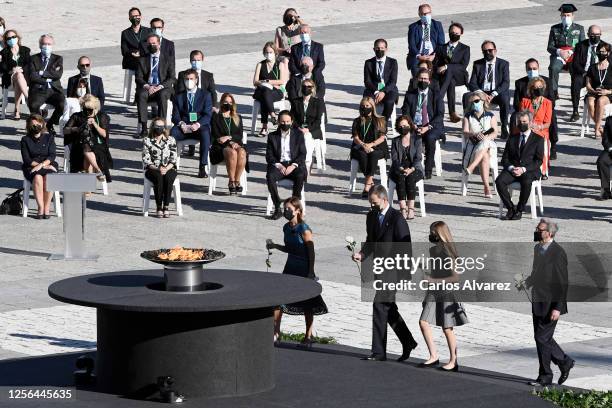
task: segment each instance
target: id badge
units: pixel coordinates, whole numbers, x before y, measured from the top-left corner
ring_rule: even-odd
[[[286,93],[286,89],[284,85],[280,85],[279,89],[283,92],[284,95]]]
[[[198,114],[194,112],[190,112],[189,115],[189,121],[192,122],[197,122],[198,118],[197,115]]]
[[[415,111],[414,120],[415,124],[421,126],[422,124],[422,112],[418,111],[416,113]]]
[[[384,81],[382,81],[378,83],[377,89],[378,91],[382,91],[385,87],[385,85]]]

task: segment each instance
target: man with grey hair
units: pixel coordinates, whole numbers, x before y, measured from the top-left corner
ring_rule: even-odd
[[[560,316],[567,313],[568,265],[566,252],[554,239],[559,226],[549,218],[542,218],[538,224],[534,233],[534,239],[537,243],[534,248],[534,257],[532,273],[525,281],[525,285],[532,288],[532,308],[534,335],[539,361],[539,370],[538,377],[528,383],[533,386],[548,386],[552,384],[553,375],[550,365],[551,361],[559,367],[561,374],[558,380],[559,385],[563,384],[567,379],[575,361],[567,355],[563,351],[553,338],[556,325]]]
[[[325,83],[322,77],[314,73],[314,63],[311,57],[306,56],[301,59],[302,69],[301,75],[292,75],[287,83],[286,87],[288,98],[291,101],[295,99],[299,99],[303,97],[301,90],[302,81],[306,79],[311,79],[315,82],[316,90],[316,96],[322,99],[325,94]]]
[[[28,69],[30,88],[28,102],[30,112],[35,113],[39,113],[40,109],[43,104],[51,105],[55,110],[47,123],[47,128],[50,134],[56,135],[52,125],[57,125],[60,118],[64,111],[65,99],[60,79],[63,73],[63,57],[52,53],[52,48],[54,44],[54,40],[52,36],[48,34],[43,34],[39,40],[39,44],[41,52],[32,56]]]
[[[531,192],[532,182],[542,177],[541,168],[544,156],[544,137],[535,133],[532,129],[533,114],[529,111],[522,111],[517,114],[517,126],[520,132],[509,137],[506,143],[502,159],[502,165],[503,169],[495,181],[498,194],[507,210],[505,220],[520,220]],[[520,185],[520,195],[516,207],[512,201],[507,187],[517,181]]]
[[[403,352],[397,361],[403,361],[409,358],[412,350],[416,348],[417,344],[400,314],[396,303],[389,298],[389,293],[381,293],[377,291],[373,305],[372,342],[371,354],[363,360],[376,361],[386,361],[387,323],[394,330],[403,347]],[[369,190],[369,200],[371,209],[366,218],[366,226],[367,234],[366,243],[383,242],[388,243],[411,242],[409,227],[406,221],[399,211],[391,207],[386,188],[381,185],[376,185]],[[366,257],[362,251],[354,255],[353,260],[360,262]]]

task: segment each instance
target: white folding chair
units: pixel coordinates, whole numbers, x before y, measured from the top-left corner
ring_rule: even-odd
[[[293,187],[293,181],[289,179],[283,179],[277,182],[277,187],[285,187],[291,190]],[[271,196],[268,192],[266,215],[271,215],[274,209],[274,204]],[[301,193],[301,198],[300,198],[303,209],[304,216],[306,212],[306,204],[305,191],[303,186]]]
[[[10,84],[8,88],[3,88],[2,91],[2,102],[1,119],[6,119],[6,112],[8,107],[9,99],[9,91],[13,91],[13,88]],[[19,102],[15,101],[15,103],[25,104],[25,96],[21,95]],[[14,96],[14,91],[13,94]]]
[[[177,145],[177,152],[176,169],[179,170],[180,168],[180,160],[181,154],[185,146],[189,146],[192,145],[196,146],[200,143],[200,139],[186,139],[182,140],[178,140],[176,141]]]
[[[25,178],[23,181],[23,202],[22,217],[27,218],[29,209],[29,203],[31,188],[31,182]],[[60,198],[60,191],[54,191],[53,199],[54,203],[54,211],[58,217],[62,217],[62,210]]]
[[[66,173],[70,173],[70,156],[71,146],[69,145],[65,145],[64,148],[64,153],[63,172]]]
[[[436,176],[441,177],[442,175],[442,155],[439,140],[438,141],[437,139],[435,144],[436,148],[434,156],[434,164],[436,175]],[[423,155],[422,158],[422,163],[424,167],[425,158],[425,155]]]
[[[581,127],[580,138],[582,138],[590,133],[590,126],[591,118],[589,114],[588,108],[588,104],[586,100],[587,90],[586,88],[582,88],[580,92],[580,98],[583,102],[583,109]]]
[[[321,114],[321,125],[322,139],[314,139],[314,152],[316,160],[317,165],[317,169],[326,170],[326,163],[325,159],[326,151],[326,135],[325,118],[325,114]]]
[[[419,200],[419,206],[421,217],[426,217],[426,210],[424,192],[424,181],[420,180],[415,184],[418,190]],[[393,180],[389,179],[389,185],[388,194],[390,205],[393,206],[394,199],[394,195],[396,188],[396,184]],[[399,202],[399,196],[398,199]]]
[[[359,169],[359,164],[357,160],[351,158],[351,171],[349,185],[349,194],[356,192],[357,173]],[[388,187],[388,183],[386,165],[386,159],[383,158],[378,161],[379,172],[380,176],[380,184],[386,188]]]
[[[209,165],[210,169],[209,176],[209,184],[208,195],[212,196],[216,188],[217,178],[217,174],[218,166],[225,162],[224,161],[220,163],[214,165],[210,163],[210,157],[209,160]],[[240,183],[243,188],[241,195],[246,195],[248,190],[247,185],[248,187],[247,180],[247,172],[243,171],[240,178]],[[243,132],[242,144],[246,146],[247,140],[247,133]]]
[[[400,136],[398,135],[400,134],[396,131],[395,126],[397,115],[397,111],[396,113],[398,106],[396,101],[392,110],[390,118],[392,133],[394,137]]]
[[[152,194],[153,184],[150,180],[147,179],[143,172],[144,185],[143,186],[143,207],[142,209],[144,217],[148,217],[150,202],[150,195]],[[180,184],[179,177],[177,176],[174,181],[173,186],[173,192],[175,205],[178,216],[183,216],[183,211],[182,206]]]
[[[494,192],[496,188],[495,181],[498,176],[498,166],[497,145],[489,149],[489,154],[490,158],[489,161],[490,165],[489,168],[493,175],[492,184]],[[462,196],[466,196],[468,191],[467,184],[468,186],[469,177],[464,171],[462,171],[461,190]],[[462,152],[464,151],[465,145],[465,141],[462,136]]]
[[[315,145],[316,147],[315,141],[310,133],[306,133],[304,136],[306,151],[306,156],[305,161],[306,169],[308,173],[310,176],[313,159],[313,154],[315,150]]]
[[[131,100],[131,93],[133,79],[135,75],[135,71],[133,70],[125,69],[124,71],[123,98],[126,104],[129,104]]]
[[[260,108],[260,102],[256,100],[253,100],[253,106],[251,120],[251,135],[254,136],[257,130],[258,121],[257,118]],[[275,111],[279,111],[287,109],[287,101],[283,96],[283,99],[274,103],[274,107]]]

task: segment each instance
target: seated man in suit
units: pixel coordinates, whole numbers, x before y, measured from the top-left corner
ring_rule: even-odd
[[[266,149],[266,157],[267,167],[266,178],[268,189],[275,207],[274,212],[269,219],[276,220],[282,217],[281,202],[277,186],[277,182],[283,179],[289,179],[293,181],[293,196],[297,197],[301,197],[302,189],[307,175],[307,171],[305,163],[306,153],[305,141],[301,131],[292,127],[293,120],[289,111],[284,110],[279,113],[279,125],[277,130],[269,134]]]
[[[300,76],[304,75],[304,70],[302,62],[303,57],[311,57],[313,64],[312,72],[314,76],[324,83],[323,69],[325,68],[325,62],[323,44],[311,40],[311,29],[309,25],[305,24],[300,26],[300,34],[301,42],[292,46],[291,49],[291,56],[289,62],[289,68],[291,76]]]
[[[205,89],[201,89],[197,87],[199,76],[198,70],[190,69],[183,74],[185,92],[177,93],[173,99],[173,104],[172,121],[174,125],[171,131],[172,136],[178,141],[188,139],[195,139],[200,141],[200,161],[198,177],[203,178],[208,178],[205,167],[208,163],[208,153],[210,146],[210,123],[212,115],[212,99],[210,93]]]
[[[438,92],[430,86],[431,77],[429,71],[425,69],[421,69],[417,75],[417,89],[407,91],[404,100],[402,108],[402,115],[408,115],[417,127],[416,133],[422,137],[422,141],[425,148],[425,179],[431,178],[436,148],[436,141],[439,140],[445,141],[445,137],[443,120],[444,112],[444,104]]]
[[[456,114],[455,105],[455,87],[468,84],[468,75],[467,68],[470,58],[470,47],[460,42],[460,38],[464,31],[463,27],[460,23],[454,22],[449,27],[449,42],[445,44],[438,46],[433,64],[434,68],[434,76],[440,83],[440,96],[442,99],[446,93],[447,97],[448,111],[451,122],[456,123],[462,119]]]
[[[445,41],[443,28],[440,22],[431,18],[431,6],[428,4],[421,4],[418,9],[418,13],[420,20],[409,25],[408,34],[408,53],[406,59],[407,68],[412,72],[413,78],[417,73],[417,64],[421,61],[428,61],[433,62],[435,55],[435,51],[439,45],[443,45]]]
[[[600,26],[595,25],[591,25],[588,30],[588,39],[579,42],[574,49],[574,55],[570,66],[571,82],[571,94],[573,113],[568,121],[573,122],[580,120],[579,108],[580,90],[586,86],[586,75],[591,65],[598,63],[597,52],[600,43],[606,44],[606,42],[601,40],[602,31]]]
[[[542,78],[546,84],[544,97],[548,99],[552,102],[553,110],[551,124],[549,128],[549,140],[551,145],[550,150],[550,160],[554,160],[557,158],[556,149],[556,144],[558,141],[557,118],[555,110],[555,98],[550,79],[544,75],[540,75],[539,66],[539,62],[534,58],[530,58],[525,62],[525,66],[527,75],[515,81],[515,87],[513,99],[513,104],[514,112],[511,116],[510,123],[516,123],[515,116],[520,110],[520,103],[523,98],[528,97],[527,92],[529,82],[535,78]]]
[[[84,95],[78,95],[79,82],[85,81],[85,93],[94,95],[99,99],[101,111],[104,107],[105,95],[102,78],[91,74],[91,62],[90,58],[86,56],[79,57],[77,68],[79,69],[79,74],[76,75],[69,78],[67,89],[67,98],[78,98]]]
[[[141,25],[141,11],[136,7],[132,7],[129,11],[129,18],[131,26],[122,31],[121,38],[122,68],[135,71],[138,66],[138,59],[147,54],[147,47],[146,40],[151,31],[150,28]]]
[[[139,58],[135,79],[137,87],[136,93],[137,97],[138,116],[141,127],[141,131],[137,138],[144,138],[147,134],[148,102],[156,102],[158,109],[158,117],[166,118],[168,101],[173,93],[173,86],[175,82],[175,70],[174,59],[168,59],[160,50],[160,38],[155,34],[149,34],[147,41],[149,55],[144,56]]]
[[[55,135],[53,125],[58,125],[59,119],[62,115],[64,111],[65,98],[60,79],[63,73],[63,57],[52,53],[52,48],[54,44],[54,40],[52,36],[48,34],[43,34],[39,40],[39,44],[41,52],[32,56],[28,69],[30,86],[29,91],[28,103],[30,112],[35,113],[39,113],[41,106],[45,104],[53,106],[54,111],[47,124],[48,133]]]
[[[517,114],[517,123],[520,133],[509,137],[506,143],[501,163],[503,168],[496,180],[496,188],[501,200],[507,209],[505,220],[520,220],[531,191],[531,186],[533,181],[541,177],[541,167],[544,155],[544,138],[536,134],[531,130],[533,115],[530,111],[522,111]],[[518,205],[514,205],[509,194],[508,186],[514,182],[519,182],[521,187]]]
[[[508,61],[496,57],[497,51],[495,43],[489,40],[486,40],[482,43],[481,48],[484,58],[477,60],[473,63],[472,73],[468,85],[468,89],[472,92],[478,90],[482,91],[486,94],[487,98],[486,102],[498,105],[500,109],[500,115],[502,126],[502,139],[508,138],[508,117],[510,105],[509,86],[510,82],[509,67]],[[466,92],[463,101],[463,106],[465,106],[468,95]]]
[[[610,189],[610,166],[612,166],[612,116],[607,117],[602,135],[602,141],[603,151],[599,156],[597,162],[597,168],[601,184],[601,193],[598,199],[601,200],[607,200],[612,199],[612,195]]]
[[[163,34],[165,26],[164,20],[160,18],[153,18],[150,22],[150,28],[160,39],[160,47],[161,53],[165,55],[167,59],[171,59],[174,63],[175,59],[175,47],[174,42],[166,38],[164,38]]]
[[[382,115],[389,121],[399,94],[396,84],[397,80],[398,66],[396,59],[386,56],[387,48],[387,41],[384,39],[377,39],[374,44],[374,50],[375,56],[365,61],[364,68],[364,82],[365,88],[363,94],[364,97],[372,97],[377,106],[383,104],[383,111]]]
[[[301,61],[303,74],[299,76],[294,76],[292,75],[287,83],[286,88],[289,101],[290,100],[302,98],[301,90],[302,82],[307,79],[311,79],[315,82],[317,97],[323,99],[325,94],[325,84],[324,80],[316,76],[313,71],[314,65],[312,58],[308,57],[303,57]]]

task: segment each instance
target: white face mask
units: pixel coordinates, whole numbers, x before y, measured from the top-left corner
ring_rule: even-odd
[[[81,97],[85,95],[86,93],[86,88],[80,87],[82,88],[77,88],[77,93],[78,97]]]
[[[162,28],[155,28],[154,31],[155,34],[161,38],[163,37]]]
[[[185,87],[189,90],[191,90],[195,88],[196,84],[194,80],[186,80],[184,81]]]
[[[275,54],[273,53],[266,53],[265,56],[266,60],[270,62],[276,61],[275,60]]]
[[[309,43],[311,41],[311,37],[309,33],[302,33],[301,36],[301,41],[304,43]]]
[[[567,16],[563,16],[561,20],[562,20],[563,25],[567,27],[571,25],[572,23],[572,17]]]

